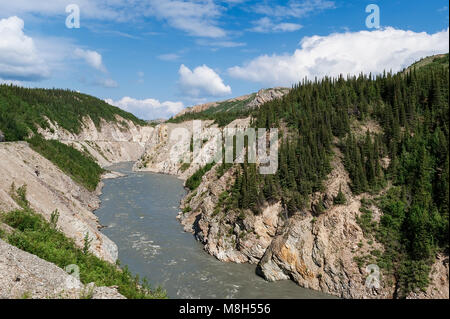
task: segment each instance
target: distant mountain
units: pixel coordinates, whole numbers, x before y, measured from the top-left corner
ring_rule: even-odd
[[[403,72],[406,73],[413,69],[419,69],[423,67],[439,67],[443,66],[448,68],[449,66],[449,54],[447,53],[445,54],[440,54],[427,57],[423,58],[406,68]]]
[[[282,87],[274,87],[276,88],[262,89],[258,91],[258,92],[222,101],[206,103],[183,109],[183,110],[172,118],[175,119],[185,115],[194,113],[209,114],[214,114],[224,112],[238,112],[256,108],[265,103],[277,98],[279,98],[288,93],[291,89]]]

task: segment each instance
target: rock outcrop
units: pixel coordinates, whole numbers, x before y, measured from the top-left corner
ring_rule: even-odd
[[[0,299],[8,298],[9,299],[27,298],[40,299],[76,299],[81,298],[104,299],[126,299],[114,287],[97,287],[92,283],[84,286],[75,276],[70,275],[62,269],[51,263],[41,259],[34,255],[28,253],[6,243],[0,239]]]
[[[199,150],[194,159],[189,158],[191,138],[194,130],[194,121],[188,121],[177,124],[171,123],[163,123],[155,127],[153,132],[147,142],[145,151],[139,160],[134,165],[134,170],[148,171],[167,174],[176,175],[182,179],[186,179],[210,161],[216,153],[220,144],[218,144],[217,135],[218,126],[210,120],[199,121],[202,130],[196,131],[195,138],[200,145]],[[238,119],[225,126],[229,128],[243,129],[249,126],[250,118]],[[185,168],[183,162],[188,157],[190,162]]]
[[[245,109],[256,108],[267,102],[277,98],[281,98],[283,95],[287,94],[290,90],[289,88],[281,87],[274,87],[276,88],[262,89],[256,93],[245,95],[238,97],[218,102],[213,102],[197,105],[190,107],[184,109],[174,116],[174,118],[179,117],[188,113],[198,113],[207,110],[211,108],[217,107],[224,103],[232,106],[233,103],[242,103],[243,100],[245,103],[242,107]]]
[[[248,109],[249,108],[256,108],[269,101],[280,98],[284,95],[288,93],[290,90],[289,88],[277,87],[276,88],[270,89],[262,89],[257,92],[254,99],[247,104]]]
[[[26,142],[8,142],[0,144],[0,211],[6,212],[20,208],[11,196],[10,190],[13,182],[16,188],[26,184],[27,190],[27,199],[34,210],[49,221],[52,212],[58,210],[60,214],[58,226],[67,237],[73,238],[78,246],[83,247],[85,233],[92,239],[91,248],[92,253],[105,260],[115,262],[118,254],[117,245],[99,231],[100,225],[97,218],[92,211],[99,207],[100,202],[97,196],[101,187],[99,184],[97,192],[90,192],[75,182],[51,162],[30,148]]]
[[[55,123],[48,121],[49,127],[45,129],[38,128],[38,132],[45,138],[58,140],[66,144],[70,145],[83,152],[87,152],[94,157],[101,167],[105,167],[115,163],[129,161],[137,161],[145,150],[146,143],[152,135],[154,130],[153,126],[142,126],[134,124],[132,121],[124,119],[117,115],[117,122],[107,122],[102,120],[100,124],[100,128],[97,128],[91,118],[85,116],[80,132],[77,134],[67,131]]]

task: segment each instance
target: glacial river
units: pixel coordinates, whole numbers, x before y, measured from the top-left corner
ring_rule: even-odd
[[[132,163],[121,163],[108,168],[112,170],[124,173],[125,177],[104,180],[105,185],[101,197],[101,206],[95,213],[99,218],[101,224],[107,226],[102,231],[118,245],[121,264],[127,265],[132,272],[148,279],[152,287],[160,285],[167,291],[169,298],[326,298],[331,297],[312,290],[302,288],[290,281],[268,282],[255,274],[256,265],[228,263],[223,263],[206,253],[199,242],[195,240],[192,234],[184,232],[182,227],[175,217],[179,210],[179,202],[186,193],[181,181],[173,176],[143,172],[131,172]]]

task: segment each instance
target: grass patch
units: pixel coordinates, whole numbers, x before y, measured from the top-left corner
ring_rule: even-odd
[[[203,167],[199,169],[191,176],[186,180],[185,186],[189,188],[191,191],[194,190],[200,185],[202,178],[215,164],[214,162],[207,164]]]
[[[56,209],[51,215],[49,223],[42,216],[37,214],[29,207],[29,203],[26,197],[26,184],[18,188],[11,184],[11,195],[23,209],[0,214],[0,221],[15,229],[12,234],[1,233],[1,237],[10,244],[22,250],[26,251],[58,266],[63,269],[67,266],[73,264],[77,265],[80,270],[80,279],[83,284],[94,282],[96,286],[118,286],[118,291],[124,296],[130,299],[146,299],[167,298],[166,292],[161,288],[152,289],[145,278],[141,281],[138,276],[133,276],[126,266],[121,268],[119,261],[115,265],[107,262],[95,256],[89,252],[90,244],[92,240],[86,232],[84,240],[84,247],[80,250],[72,239],[66,237],[57,227],[59,217],[59,213]],[[83,293],[83,298],[88,298],[90,294]]]
[[[82,185],[90,191],[94,191],[101,179],[101,176],[104,171],[92,158],[88,157],[81,152],[56,140],[46,140],[38,135],[36,135],[27,141],[29,142],[31,148],[52,162],[57,166],[65,173],[69,175],[74,181]]]
[[[70,264],[76,264],[80,269],[80,279],[83,284],[94,282],[96,286],[118,286],[118,291],[127,298],[134,299],[144,299],[167,298],[165,291],[160,288],[152,290],[146,280],[140,280],[138,276],[133,276],[126,267],[120,268],[119,264],[115,265],[102,260],[92,254],[85,249],[79,249],[72,239],[68,238],[53,225],[27,207],[26,209],[12,211],[1,216],[1,221],[15,229],[13,233],[5,236],[8,243],[20,249],[35,255],[40,258],[55,264],[63,269]]]

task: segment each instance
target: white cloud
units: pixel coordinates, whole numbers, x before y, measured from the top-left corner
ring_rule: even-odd
[[[81,27],[83,27],[83,19],[114,21],[134,21],[138,19],[153,16],[167,22],[171,26],[194,36],[218,38],[225,36],[225,32],[218,24],[217,20],[221,15],[221,13],[224,8],[216,4],[211,0],[150,0],[146,1],[124,0],[78,0],[74,2],[80,7],[81,19]],[[72,2],[65,0],[48,0],[44,1],[28,0],[16,0],[12,1],[0,1],[0,12],[5,15],[21,14],[19,15],[30,14],[42,16],[66,16],[65,7]]]
[[[294,0],[290,0],[286,6],[280,5],[271,6],[266,4],[262,4],[256,5],[253,9],[254,12],[270,16],[280,17],[284,18],[288,17],[299,18],[309,15],[309,14],[327,9],[331,9],[335,7],[334,1],[318,0],[306,0],[302,1]]]
[[[217,73],[206,65],[198,66],[192,72],[189,68],[182,64],[179,69],[179,76],[180,74],[179,83],[181,88],[183,92],[189,96],[193,97],[210,96],[223,96],[231,93],[231,87],[223,83],[223,81]]]
[[[66,6],[71,3],[76,3],[80,8],[81,16],[85,18],[106,19],[122,20],[126,19],[128,14],[125,9],[128,2],[127,0],[79,0],[75,1],[59,0],[48,0],[44,1],[26,0],[16,0],[12,1],[0,1],[0,12],[5,15],[14,15],[37,14],[45,16],[54,16],[59,15],[64,16],[68,15],[65,11]]]
[[[296,31],[303,27],[301,26],[303,25],[292,23],[282,23],[275,25],[273,29],[274,31],[289,32]]]
[[[95,84],[99,85],[105,88],[117,88],[119,86],[117,82],[112,79],[108,78],[104,78],[106,79],[100,79],[95,82]]]
[[[102,61],[102,56],[98,52],[90,50],[85,50],[78,48],[76,48],[74,52],[75,56],[82,59],[86,61],[87,64],[94,68],[103,72],[106,72],[106,69]]]
[[[149,12],[157,17],[165,20],[173,27],[184,31],[193,36],[208,37],[216,38],[225,36],[226,32],[222,28],[218,27],[216,19],[221,15],[221,8],[215,4],[212,0],[188,1],[176,0],[152,0],[150,3],[150,10]]]
[[[260,19],[253,22],[254,26],[254,27],[250,29],[250,31],[263,33],[276,32],[290,32],[299,30],[302,26],[303,25],[292,23],[279,23],[277,24],[271,21],[271,19],[267,17],[264,17]]]
[[[158,56],[158,59],[165,61],[174,61],[179,59],[181,57],[178,54],[170,53],[166,54],[163,54]]]
[[[24,86],[24,85],[21,81],[13,80],[5,80],[1,78],[0,79],[0,84],[4,84],[18,86]]]
[[[50,71],[48,66],[38,51],[32,38],[24,34],[23,30],[25,21],[15,16],[4,19],[0,19],[0,77],[9,80],[13,80],[36,81],[41,80],[50,76]]]
[[[49,78],[52,74],[66,74],[68,69],[73,73],[73,62],[78,59],[81,59],[92,67],[103,72],[107,71],[102,61],[102,57],[98,52],[90,50],[78,48],[73,40],[67,38],[43,36],[35,36],[32,38],[24,33],[24,22],[20,17],[13,16],[5,19],[0,19],[0,77],[4,80],[14,80],[34,82]],[[113,86],[113,82],[104,80],[102,85]]]
[[[161,102],[158,100],[149,98],[141,100],[133,98],[127,96],[117,101],[110,99],[105,99],[106,102],[112,105],[114,105],[134,114],[140,118],[148,120],[155,119],[164,118],[168,118],[176,114],[181,111],[184,107],[183,102],[173,102],[169,101]]]
[[[204,39],[200,39],[195,42],[199,45],[213,47],[228,48],[232,48],[246,46],[246,43],[242,42],[238,42],[226,40],[222,41],[213,41]]]
[[[398,71],[419,59],[426,56],[449,51],[449,29],[431,34],[400,30],[389,27],[381,30],[338,33],[331,34],[327,36],[315,36],[303,38],[300,43],[301,48],[296,50],[293,54],[275,55],[270,56],[264,55],[258,57],[242,66],[236,66],[228,69],[228,73],[234,77],[270,85],[283,85],[288,86],[299,81],[306,76],[310,78],[327,76],[336,76],[340,74],[377,73],[387,70]]]

